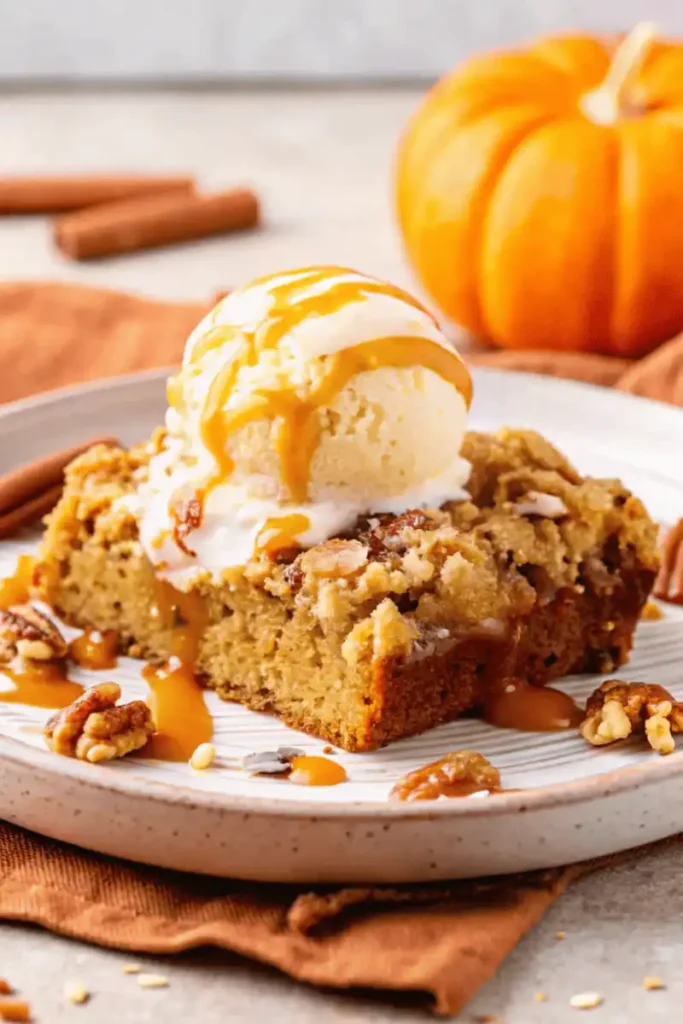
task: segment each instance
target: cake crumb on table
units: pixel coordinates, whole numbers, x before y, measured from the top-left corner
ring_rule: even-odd
[[[65,999],[74,1004],[78,1005],[83,1004],[89,1000],[89,993],[83,984],[78,981],[67,981],[64,986],[64,995]]]
[[[168,979],[162,975],[147,973],[143,973],[138,975],[138,983],[141,988],[161,988],[169,986]]]
[[[583,1010],[597,1008],[603,1001],[601,995],[595,992],[586,992],[577,994],[571,997],[569,1001],[571,1007]]]
[[[139,974],[141,970],[141,965],[134,963],[129,963],[122,965],[121,970],[122,973],[129,975]]]
[[[563,931],[557,931],[554,937],[558,940],[564,940],[567,934]]]
[[[667,984],[658,976],[646,976],[643,980],[642,985],[644,989],[651,991],[665,989]]]

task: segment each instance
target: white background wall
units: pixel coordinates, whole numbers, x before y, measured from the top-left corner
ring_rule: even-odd
[[[513,43],[543,32],[583,28],[608,31],[623,30],[644,19],[656,21],[665,32],[683,35],[683,0],[0,0],[0,81],[63,80],[200,81],[269,79],[322,80],[432,78],[472,51]]]

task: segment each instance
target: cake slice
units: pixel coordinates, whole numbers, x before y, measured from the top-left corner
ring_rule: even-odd
[[[651,590],[657,569],[656,527],[641,503],[617,481],[583,478],[551,444],[534,432],[503,430],[496,434],[467,433],[461,455],[471,463],[467,500],[449,502],[438,509],[360,517],[342,534],[303,550],[298,546],[256,551],[243,565],[226,568],[218,582],[207,570],[196,574],[183,594],[158,577],[141,542],[135,500],[147,478],[150,458],[163,452],[167,440],[162,431],[149,444],[128,450],[98,446],[74,461],[67,471],[64,495],[49,519],[36,570],[37,594],[72,625],[117,630],[122,652],[161,663],[168,659],[180,630],[192,647],[197,677],[222,698],[279,716],[286,724],[353,751],[368,751],[451,720],[471,709],[480,709],[506,678],[515,677],[540,685],[571,671],[608,672],[627,661],[640,611]]]

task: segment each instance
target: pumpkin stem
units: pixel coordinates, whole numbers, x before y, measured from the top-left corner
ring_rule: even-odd
[[[657,28],[653,23],[644,22],[638,24],[617,48],[606,76],[599,87],[583,95],[580,101],[580,108],[589,119],[598,124],[613,124],[619,119],[623,111],[622,102],[625,90],[641,66],[648,50],[657,35]]]

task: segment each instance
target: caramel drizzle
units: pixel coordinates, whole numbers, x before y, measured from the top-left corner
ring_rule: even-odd
[[[257,537],[255,545],[255,551],[271,557],[286,549],[299,546],[296,538],[307,531],[310,527],[310,521],[306,515],[296,513],[267,519]]]
[[[34,563],[33,557],[29,555],[20,555],[13,575],[0,580],[0,610],[8,610],[11,606],[28,602],[30,598],[30,589],[32,582]]]
[[[347,772],[342,765],[325,757],[313,755],[303,755],[293,759],[291,763],[291,771],[288,777],[290,782],[300,785],[311,786],[326,786],[337,785],[347,780]]]
[[[195,345],[190,357],[190,365],[195,364],[211,351],[239,335],[243,340],[236,354],[216,375],[209,390],[201,416],[200,431],[202,442],[215,460],[217,470],[206,491],[229,479],[235,465],[228,452],[228,439],[247,424],[264,419],[278,422],[276,446],[282,477],[293,502],[307,501],[311,463],[320,439],[319,409],[330,404],[353,377],[363,372],[384,367],[400,368],[421,367],[430,370],[449,382],[460,392],[469,407],[471,400],[471,377],[457,353],[427,338],[411,336],[386,337],[358,344],[324,358],[325,374],[307,397],[302,398],[292,389],[256,392],[234,409],[226,410],[242,368],[256,365],[262,353],[275,348],[282,338],[310,316],[325,316],[375,293],[395,297],[426,313],[420,302],[397,287],[373,280],[341,281],[318,294],[301,297],[301,290],[335,275],[349,272],[339,268],[308,268],[298,277],[273,287],[270,291],[273,304],[264,323],[251,334],[229,326],[211,328]],[[271,276],[256,283],[267,283]]]
[[[149,665],[142,671],[150,689],[148,701],[157,730],[141,752],[142,756],[174,761],[187,761],[200,743],[211,741],[213,734],[213,721],[205,703],[203,690],[196,678],[195,669],[201,638],[209,622],[209,617],[205,602],[197,592],[186,593],[176,589],[169,582],[154,577],[157,614],[161,624],[171,629],[171,656],[167,665],[162,667]]]

